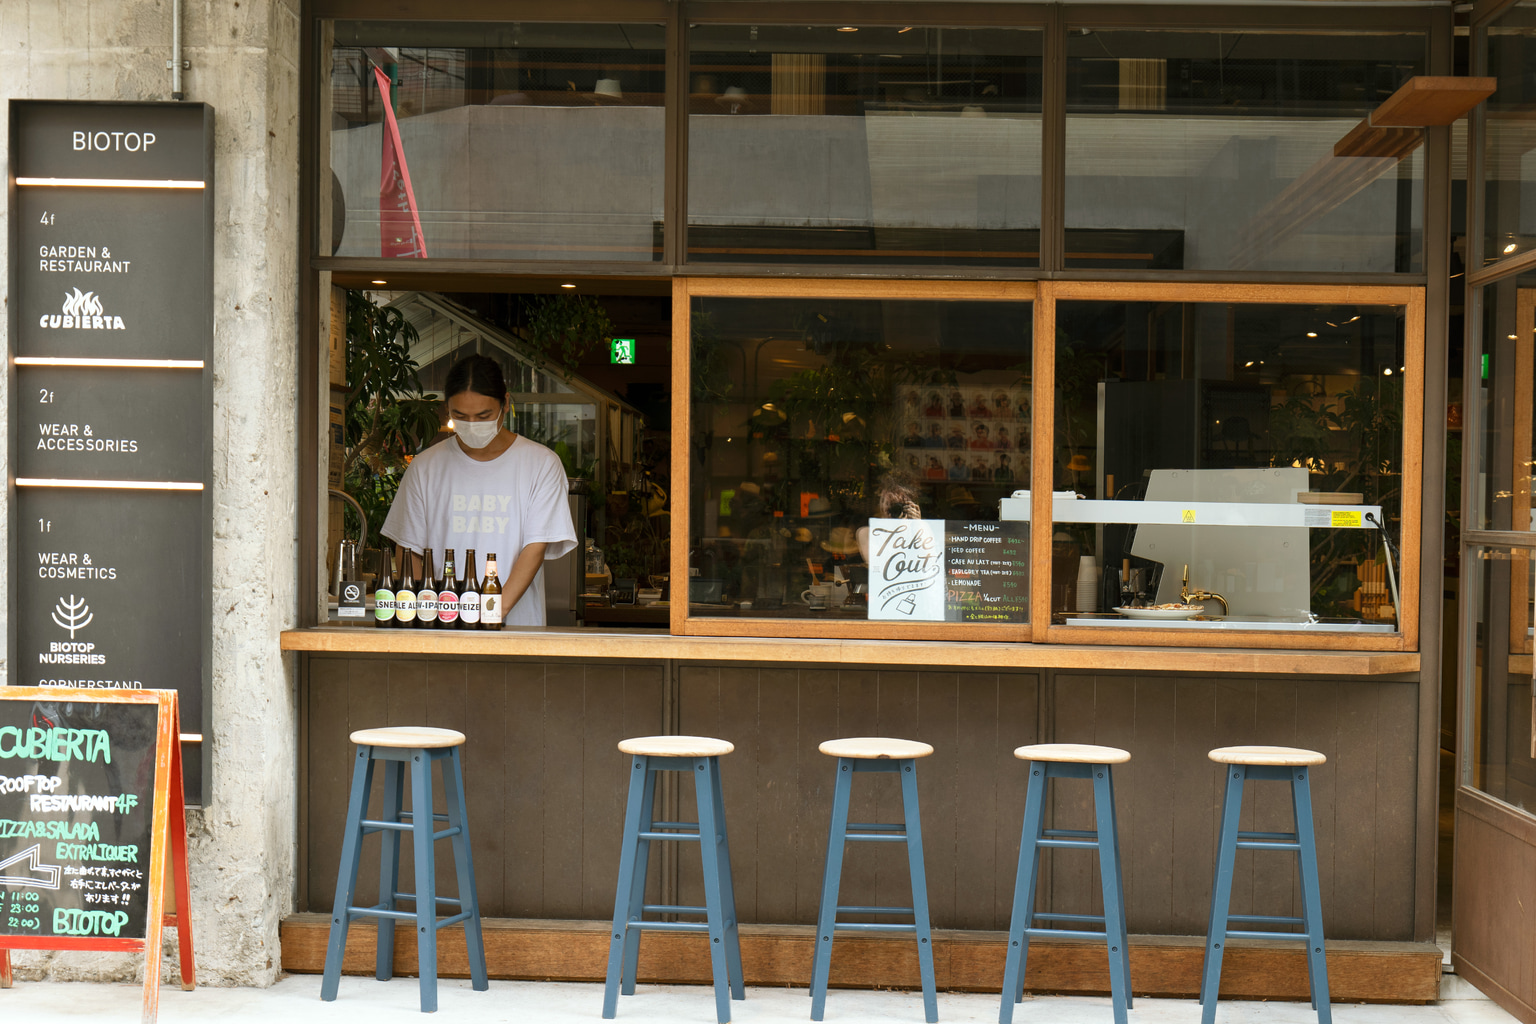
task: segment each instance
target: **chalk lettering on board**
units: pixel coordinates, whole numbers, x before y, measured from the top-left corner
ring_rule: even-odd
[[[0,885],[13,885],[56,890],[60,888],[61,867],[41,863],[41,848],[39,843],[34,845],[7,859],[0,862]],[[24,875],[17,873],[18,866],[29,872],[40,873],[45,877],[39,877],[35,874]]]
[[[104,911],[55,908],[53,918],[53,932],[58,935],[75,936],[88,936],[101,935],[117,937],[130,918],[127,912],[119,911]]]
[[[20,758],[62,762],[76,760],[111,763],[111,740],[107,731],[92,729],[51,728],[47,729],[34,727],[24,730],[15,726],[0,726],[0,758]]]

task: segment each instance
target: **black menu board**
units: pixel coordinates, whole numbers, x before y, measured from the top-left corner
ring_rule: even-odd
[[[944,561],[945,581],[945,622],[1023,623],[1028,621],[1030,581],[1029,523],[1016,521],[988,522],[946,520]]]
[[[23,686],[176,690],[187,731],[210,734],[205,695],[211,679],[213,290],[213,109],[201,103],[14,101],[10,105],[12,171],[9,336],[12,366],[10,532],[16,557],[10,577],[11,679]],[[185,778],[189,800],[199,802],[209,761],[206,746],[187,751]]]
[[[145,939],[147,932],[156,778],[158,703],[74,702],[4,697],[0,699],[0,936],[49,939]]]

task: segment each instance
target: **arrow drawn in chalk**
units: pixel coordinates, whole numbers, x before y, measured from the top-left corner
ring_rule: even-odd
[[[54,865],[41,864],[40,844],[36,844],[22,852],[0,862],[0,885],[16,885],[55,890],[60,888],[61,867]],[[6,874],[5,870],[26,860],[26,870],[43,873],[49,877],[47,881],[32,876]]]

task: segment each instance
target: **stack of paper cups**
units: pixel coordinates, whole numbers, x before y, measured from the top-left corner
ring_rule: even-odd
[[[1098,568],[1095,556],[1091,555],[1081,555],[1077,583],[1077,600],[1076,607],[1079,612],[1098,612],[1098,608],[1100,581]]]

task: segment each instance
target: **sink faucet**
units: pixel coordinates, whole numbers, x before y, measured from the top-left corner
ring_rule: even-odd
[[[1223,617],[1229,615],[1229,606],[1226,598],[1217,593],[1200,590],[1191,592],[1188,587],[1189,579],[1189,566],[1185,563],[1180,595],[1182,601],[1186,604],[1196,601],[1215,600],[1221,603]]]

